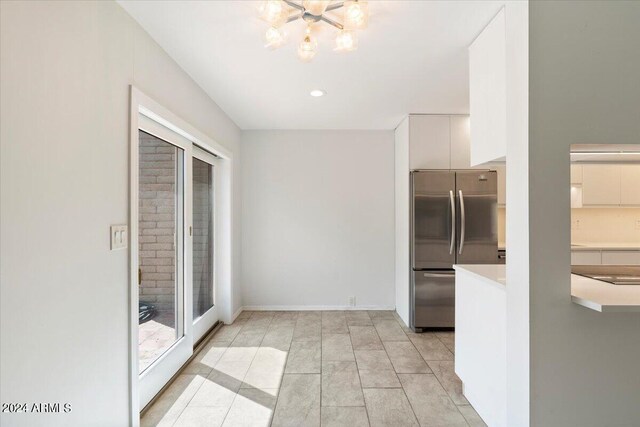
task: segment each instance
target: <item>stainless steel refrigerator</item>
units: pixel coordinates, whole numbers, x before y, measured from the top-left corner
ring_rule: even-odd
[[[497,175],[495,171],[483,170],[420,170],[411,172],[411,272],[412,276],[411,291],[411,327],[415,330],[426,328],[454,327],[455,315],[455,283],[454,264],[498,264],[497,229]]]

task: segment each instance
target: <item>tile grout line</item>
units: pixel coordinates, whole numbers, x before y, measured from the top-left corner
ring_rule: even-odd
[[[462,413],[459,408],[460,405],[456,404],[450,394],[444,386],[438,377],[437,377],[434,372],[435,379],[436,378],[440,384],[447,393],[447,394],[456,407],[463,417],[467,423],[469,425],[470,425],[468,421],[466,419]],[[454,355],[454,367],[455,365],[455,353],[451,352],[447,346],[442,341],[438,335],[434,333],[434,335],[443,346]],[[433,370],[426,360],[425,361],[431,370],[433,371]],[[455,371],[454,369],[454,373],[455,375]],[[470,403],[467,404],[470,405]],[[433,361],[436,362],[438,361]]]
[[[299,317],[300,312],[296,310],[296,320],[294,324],[291,340],[289,344],[289,349],[287,353],[287,357],[284,365],[282,374],[280,378],[280,384],[277,390],[276,402],[274,404],[273,411],[269,422],[269,426],[272,426],[277,406],[280,396],[280,392],[286,371],[286,367],[290,356],[292,343],[293,343],[293,336],[295,333],[295,328],[297,324]]]
[[[463,418],[466,424],[469,425],[469,423],[464,416],[460,410],[458,405],[454,402],[451,396],[431,367],[428,362],[424,357],[417,349],[417,348],[411,339],[407,335],[407,337],[420,356],[427,365],[430,371],[431,370],[434,377],[446,393],[448,397],[452,402],[460,414]],[[448,347],[444,344],[436,334],[432,332],[427,333],[432,333],[435,338],[449,351]],[[454,354],[454,360],[455,358],[455,353],[451,353]],[[438,362],[437,360],[433,362]],[[455,365],[455,359],[454,362]],[[415,416],[415,410],[414,413]],[[404,334],[404,329],[403,332]],[[405,393],[406,395],[406,390]],[[413,406],[412,409],[413,411]]]
[[[223,426],[234,403],[239,393],[242,388],[242,384],[244,384],[244,380],[257,354],[257,350],[250,362],[249,367],[240,381],[240,387],[237,392],[236,392],[232,401],[228,408],[221,424]],[[247,320],[241,329],[236,336],[237,337],[244,329],[249,323],[249,320],[258,312],[253,312],[251,316]],[[274,314],[271,318],[267,327],[267,329],[265,332],[265,336],[267,331],[273,320]],[[258,350],[261,344],[264,339],[264,334],[258,346]],[[233,343],[233,340],[230,345]],[[227,351],[228,349],[229,347],[227,347]],[[225,352],[226,354],[226,349]]]
[[[362,381],[360,375],[360,371],[358,365],[357,359],[355,356],[355,349],[353,348],[353,344],[351,338],[351,330],[347,320],[347,329],[349,330],[349,334],[350,340],[352,344],[352,349],[354,353],[354,357],[356,364],[357,371],[361,389],[365,411],[365,413],[367,417],[367,421],[370,427],[371,423],[371,422],[366,403],[366,400],[364,396],[364,389],[362,385]],[[373,326],[373,322],[367,310],[365,312],[372,324]],[[375,326],[374,329],[375,331]],[[376,333],[377,335],[377,330]],[[383,347],[384,349],[384,344]]]
[[[319,411],[319,418],[318,422],[320,426],[322,423],[322,410],[323,404],[322,406],[323,384],[323,315],[321,311],[320,316],[320,345],[321,349],[320,366],[320,388]]]
[[[398,376],[398,374],[392,364],[393,369],[396,376],[397,377],[401,387],[400,388],[402,391],[409,404],[410,407],[413,415],[414,415],[414,419],[418,425],[420,425],[419,420],[418,422],[417,416],[413,407],[410,400],[409,400],[403,385]],[[391,360],[389,356],[383,341],[380,336],[377,329],[374,324],[374,329],[379,338],[385,352],[385,353],[389,359],[390,360]],[[402,328],[401,327],[402,332],[409,341],[410,342],[413,344]],[[397,323],[397,321],[394,316],[394,321],[395,319]],[[421,355],[420,355],[421,357],[423,356]]]
[[[184,412],[189,406],[189,405],[197,393],[203,386],[207,378],[210,373],[204,378],[204,381],[198,387],[182,409],[177,416],[175,420],[171,425],[171,426],[175,426],[175,425]],[[207,343],[212,341],[215,335],[211,337],[210,337]],[[229,346],[228,345],[223,353],[224,354],[228,350]],[[193,373],[194,377],[201,375],[199,373],[198,374],[194,374]],[[225,419],[228,412],[228,409],[226,414],[225,415]],[[204,346],[201,351],[205,350]],[[228,344],[231,345],[232,341]],[[189,374],[184,374],[187,375],[191,375]]]
[[[249,318],[245,319],[241,327],[238,331],[238,332],[233,338],[225,350],[216,364],[219,362],[219,361],[229,349],[237,337],[242,332],[249,322],[249,319],[253,316],[253,312]],[[238,393],[236,392],[232,401],[227,409],[220,425],[222,426],[228,415]],[[241,387],[242,385],[242,381],[240,386]]]

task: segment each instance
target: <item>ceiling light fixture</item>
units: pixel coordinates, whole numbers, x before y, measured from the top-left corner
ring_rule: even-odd
[[[283,45],[285,41],[285,35],[281,28],[284,24],[301,19],[307,23],[307,28],[303,39],[299,45],[297,50],[299,58],[304,62],[309,62],[314,58],[317,52],[317,41],[312,34],[312,24],[322,21],[340,30],[335,39],[335,51],[344,52],[356,50],[358,45],[357,38],[354,30],[367,28],[369,13],[367,0],[349,0],[335,3],[331,0],[304,0],[300,1],[286,0],[263,0],[259,8],[259,14],[262,19],[269,23],[270,27],[265,34],[265,47],[274,49]],[[342,24],[326,13],[343,8]]]
[[[320,97],[326,94],[325,93],[325,92],[321,90],[317,89],[310,91],[310,95],[313,97]]]

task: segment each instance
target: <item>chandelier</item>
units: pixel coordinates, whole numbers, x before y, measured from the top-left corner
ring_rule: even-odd
[[[368,23],[368,5],[366,0],[351,0],[336,2],[329,0],[304,0],[300,2],[289,0],[263,0],[259,8],[260,17],[270,25],[265,34],[265,47],[273,49],[280,47],[285,43],[285,33],[282,27],[286,24],[300,19],[307,23],[305,34],[297,49],[299,59],[305,62],[311,61],[317,53],[318,42],[312,33],[312,25],[321,21],[338,29],[335,39],[335,51],[346,52],[357,49],[357,39],[355,31],[366,28]],[[335,17],[326,13],[341,9],[342,22]]]

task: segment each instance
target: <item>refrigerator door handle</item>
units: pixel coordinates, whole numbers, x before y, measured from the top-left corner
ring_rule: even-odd
[[[409,229],[410,229],[409,236],[410,241],[409,242],[410,248],[409,246],[410,265],[411,269],[415,268],[415,204],[415,193],[413,181],[414,175],[413,171],[410,174],[411,179],[410,182],[410,196]]]
[[[431,273],[425,272],[424,274],[423,272],[423,277],[442,278],[448,278],[454,275],[455,274],[454,272],[446,273]]]
[[[464,198],[462,190],[459,190],[460,205],[461,211],[461,222],[460,241],[459,250],[458,254],[462,254],[465,240],[465,211]]]
[[[449,192],[450,197],[451,213],[451,229],[450,244],[449,255],[453,254],[455,242],[456,215],[455,202],[454,192],[451,189]]]

